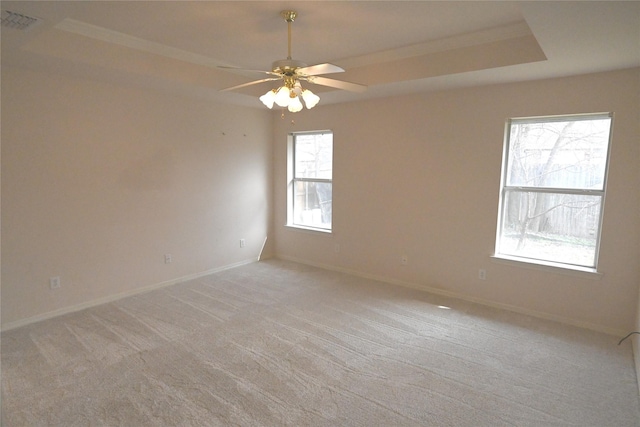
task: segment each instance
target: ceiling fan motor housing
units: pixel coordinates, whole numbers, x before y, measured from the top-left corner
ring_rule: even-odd
[[[272,71],[275,73],[280,73],[286,76],[294,76],[297,69],[307,67],[306,63],[300,61],[289,59],[283,59],[285,60],[280,60],[273,62],[272,67]]]

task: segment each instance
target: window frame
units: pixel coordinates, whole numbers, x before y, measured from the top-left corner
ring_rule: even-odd
[[[503,146],[499,200],[495,247],[493,258],[536,266],[549,267],[591,273],[598,273],[598,264],[600,252],[604,211],[613,133],[614,116],[613,112],[601,112],[599,113],[573,114],[549,116],[540,116],[516,118],[510,118],[506,120]],[[508,179],[511,142],[511,128],[513,124],[562,122],[567,121],[598,120],[596,119],[606,119],[610,121],[607,141],[602,188],[600,189],[547,187],[535,186],[507,185]],[[502,235],[504,230],[505,212],[505,206],[508,193],[535,193],[558,194],[586,196],[600,196],[600,205],[598,215],[598,224],[593,265],[589,266],[560,261],[553,261],[537,258],[514,255],[501,252]]]
[[[297,229],[330,234],[333,232],[333,152],[334,144],[333,138],[334,132],[330,130],[326,129],[324,130],[292,132],[288,134],[287,165],[287,211],[286,226]],[[296,137],[303,135],[323,135],[326,134],[332,134],[332,157],[331,178],[305,178],[307,177],[296,178],[295,168],[296,162]],[[331,202],[332,206],[331,213],[331,225],[329,228],[319,227],[315,227],[311,225],[301,224],[296,222],[294,212],[295,212],[296,186],[297,182],[331,184],[332,192]]]

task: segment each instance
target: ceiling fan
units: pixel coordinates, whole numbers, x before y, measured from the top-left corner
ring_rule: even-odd
[[[288,23],[288,58],[273,62],[271,71],[250,70],[233,67],[218,67],[223,69],[255,73],[266,74],[268,77],[224,89],[221,91],[230,91],[257,84],[273,81],[283,81],[281,86],[266,93],[259,98],[268,108],[272,108],[274,103],[281,107],[286,107],[290,112],[302,111],[303,105],[300,99],[301,97],[308,109],[313,108],[319,101],[319,97],[307,89],[302,88],[301,81],[356,92],[363,92],[368,88],[364,85],[323,77],[324,74],[344,72],[345,70],[338,66],[328,63],[324,63],[309,66],[305,63],[291,58],[291,25],[297,16],[297,12],[292,10],[284,10],[279,15]]]

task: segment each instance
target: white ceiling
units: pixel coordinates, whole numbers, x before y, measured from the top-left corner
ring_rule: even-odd
[[[260,75],[234,73],[216,68],[220,65],[270,71],[272,62],[287,57],[287,24],[280,16],[280,10],[293,9],[299,13],[292,27],[292,58],[310,64],[329,62],[345,68],[348,72],[326,76],[368,85],[368,90],[361,94],[313,86],[324,104],[422,91],[581,74],[640,66],[640,1],[593,1],[471,2],[451,1],[303,1],[297,2],[275,1],[119,1],[113,2],[91,1],[2,1],[1,8],[42,19],[42,23],[27,31],[2,27],[2,64],[105,80],[125,85],[152,87],[167,91],[263,108],[256,96],[274,87],[274,83],[264,83],[232,92],[219,92],[225,88],[264,77]]]

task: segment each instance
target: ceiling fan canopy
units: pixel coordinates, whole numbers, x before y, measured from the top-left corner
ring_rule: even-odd
[[[303,106],[300,97],[304,100],[306,107],[311,108],[319,102],[319,97],[307,89],[302,88],[301,81],[355,92],[363,92],[368,88],[364,85],[323,77],[323,74],[339,73],[346,71],[337,65],[325,63],[308,66],[305,62],[292,59],[291,52],[292,24],[297,16],[297,12],[292,10],[284,10],[279,14],[288,24],[288,55],[286,59],[277,60],[273,62],[271,71],[248,70],[232,67],[219,67],[227,70],[266,74],[268,77],[224,89],[222,91],[230,91],[262,83],[281,80],[281,86],[266,93],[259,98],[268,108],[272,108],[274,103],[282,107],[287,107],[289,111],[294,112],[301,111]]]

